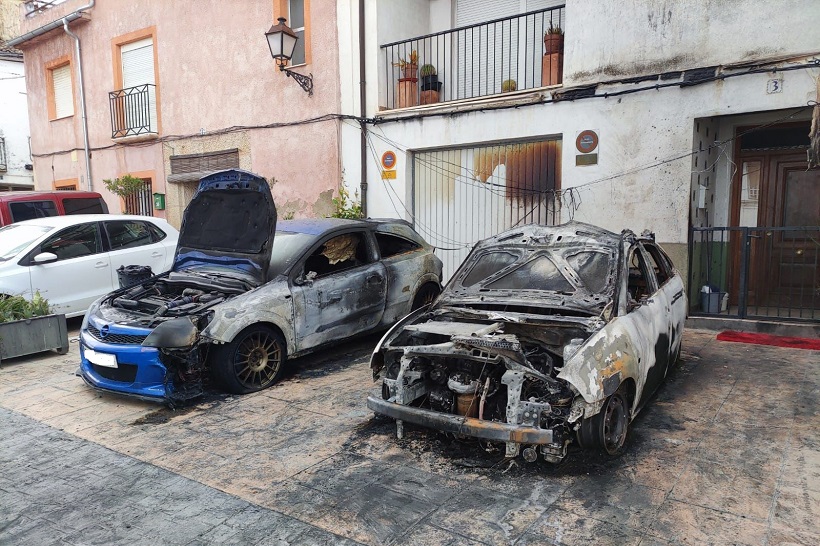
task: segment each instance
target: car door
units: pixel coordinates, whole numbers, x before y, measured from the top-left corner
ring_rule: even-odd
[[[669,258],[657,245],[646,242],[642,245],[647,253],[650,265],[654,270],[658,279],[658,284],[667,302],[666,313],[668,318],[667,322],[669,339],[669,365],[671,366],[676,358],[680,348],[687,311],[687,305],[682,277],[676,273]]]
[[[111,263],[107,252],[103,250],[99,222],[90,222],[64,228],[48,238],[29,254],[28,266],[32,292],[39,291],[42,296],[47,299],[55,312],[69,314],[82,314],[91,302],[112,290]],[[36,265],[32,260],[35,255],[48,251],[57,256],[57,261]]]
[[[111,262],[112,285],[119,286],[117,270],[119,267],[133,265],[150,266],[154,274],[165,272],[168,261],[168,250],[162,242],[158,241],[154,231],[149,223],[143,220],[110,220],[102,222],[107,239]]]
[[[372,329],[378,325],[383,315],[387,288],[387,276],[385,268],[376,258],[375,251],[366,231],[360,230],[329,236],[319,243],[295,269],[291,277],[294,312],[295,337],[300,351],[315,347],[331,341],[340,340]]]
[[[385,311],[385,323],[391,323],[403,317],[411,307],[411,300],[415,295],[413,291],[417,284],[423,267],[424,248],[418,243],[390,233],[374,232],[382,263],[385,265],[388,281]]]

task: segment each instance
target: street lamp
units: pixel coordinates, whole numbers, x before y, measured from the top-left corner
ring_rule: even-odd
[[[286,20],[284,17],[279,17],[277,24],[273,25],[267,33],[265,33],[272,56],[279,66],[280,71],[284,71],[287,76],[294,78],[299,85],[311,96],[313,92],[313,84],[312,73],[308,76],[292,71],[285,66],[292,57],[298,38],[291,28],[285,24]]]

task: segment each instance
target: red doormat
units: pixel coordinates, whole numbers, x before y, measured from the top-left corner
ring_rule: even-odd
[[[774,346],[781,347],[814,350],[820,350],[820,339],[816,339],[793,337],[788,337],[757,333],[730,331],[725,331],[718,334],[716,339],[722,341]]]

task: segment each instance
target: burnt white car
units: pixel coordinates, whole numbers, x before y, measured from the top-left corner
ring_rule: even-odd
[[[266,179],[241,170],[229,170],[204,177],[184,214],[172,270],[138,285],[114,291],[92,304],[81,328],[81,375],[89,385],[100,389],[173,403],[196,397],[203,392],[203,380],[208,370],[222,389],[241,394],[266,388],[277,380],[288,357],[297,357],[355,335],[387,328],[412,310],[429,302],[439,294],[442,264],[425,241],[403,220],[356,220],[328,219],[277,221],[275,206]]]
[[[522,453],[526,461],[535,461],[540,453],[550,463],[563,460],[571,443],[616,455],[624,444],[630,421],[638,414],[678,359],[687,309],[683,280],[649,232],[638,236],[627,230],[619,234],[576,222],[554,227],[532,225],[513,229],[477,244],[434,304],[413,313],[395,325],[378,344],[370,361],[375,380],[382,381],[381,397],[369,396],[368,408],[397,420],[397,433],[401,438],[405,422],[471,437],[505,443],[508,458]]]

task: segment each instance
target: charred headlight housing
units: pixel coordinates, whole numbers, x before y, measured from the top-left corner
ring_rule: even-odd
[[[192,323],[190,318],[184,317],[180,317],[162,323],[153,330],[142,343],[142,346],[160,348],[184,348],[191,347],[196,341],[198,333],[196,326]]]
[[[212,310],[209,310],[203,315],[198,319],[197,324],[200,331],[201,331],[211,323],[216,313]]]

